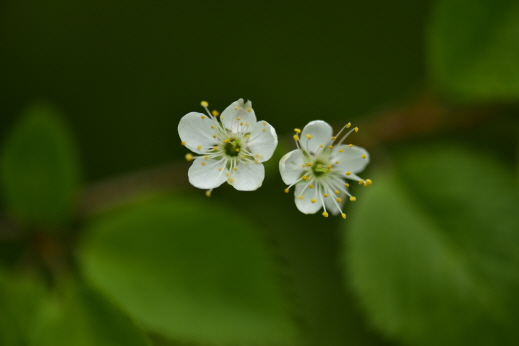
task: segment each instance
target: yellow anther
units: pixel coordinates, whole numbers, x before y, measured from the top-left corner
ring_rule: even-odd
[[[237,169],[237,167],[233,167],[233,170],[236,171]]]
[[[224,169],[221,167],[219,167],[218,170],[221,171]]]
[[[317,200],[314,198],[310,201],[313,203],[316,203]]]
[[[349,183],[345,183],[345,186],[348,187],[350,186]]]
[[[250,123],[246,122],[245,125],[245,126],[249,127],[247,126],[250,126]]]
[[[298,135],[297,134],[293,136],[293,137],[295,141],[299,141],[300,139]]]
[[[364,159],[368,156],[365,155],[360,156]]]
[[[263,121],[262,123],[265,127],[267,124],[267,122]]]
[[[202,114],[201,119],[205,119],[205,115],[203,115]]]
[[[346,128],[350,128],[351,127],[351,123],[348,123],[346,126]]]
[[[224,120],[224,117],[222,115],[221,119]]]
[[[330,149],[334,148],[333,147],[331,144],[329,147],[328,145],[329,149]]]
[[[302,164],[302,168],[305,168],[307,166],[304,164]]]
[[[215,138],[218,136],[216,135],[211,136],[214,138]]]
[[[327,167],[328,169],[332,168],[332,165],[328,165]]]
[[[266,129],[262,129],[262,132],[266,132]]]
[[[241,117],[237,117],[237,120],[240,121],[241,119]]]
[[[345,151],[342,149],[340,149],[339,152],[341,152],[341,153]]]
[[[216,127],[212,126],[210,127],[213,129]]]
[[[242,122],[240,122],[240,126],[243,126],[245,124]]]
[[[245,136],[246,138],[250,138],[250,134],[246,134]]]
[[[201,163],[202,166],[205,166],[206,164],[205,160],[204,162],[203,160]]]
[[[303,196],[298,196],[298,199],[301,200],[303,199]]]
[[[310,162],[307,163],[308,166],[312,166],[312,163]]]
[[[284,191],[285,193],[289,193],[289,189],[287,188],[285,188]]]
[[[214,146],[213,148],[214,150],[218,150],[220,148],[218,146]]]
[[[207,190],[205,194],[206,194],[207,197],[211,197],[211,190]]]
[[[345,218],[347,217],[345,213],[342,213],[341,215],[343,219],[347,219]]]
[[[340,193],[339,190],[335,190],[335,192],[334,190],[335,194],[339,194]]]
[[[350,171],[347,171],[345,174],[348,176],[352,174]]]
[[[225,138],[224,143],[229,143],[230,141],[230,139],[226,139]]]
[[[230,176],[230,173],[227,173],[225,174],[227,178],[228,177]]]
[[[307,180],[308,178],[308,177],[304,175],[305,176],[302,176],[303,181],[304,180]]]
[[[356,197],[353,196],[349,198],[350,200],[350,201],[354,202],[352,201],[356,201]]]
[[[241,157],[245,159],[246,157],[246,155],[242,154]]]
[[[349,144],[349,147],[352,148],[353,146],[353,144]]]
[[[186,144],[185,140],[184,142],[183,140],[181,143],[182,146],[185,146]]]
[[[331,137],[332,140],[336,140],[336,137]]]
[[[314,188],[314,187],[311,183],[309,186],[310,189]]]
[[[301,134],[301,130],[299,128],[295,128],[294,131],[299,134],[300,132]]]
[[[359,182],[359,184],[364,184],[364,180],[362,179],[360,179]]]
[[[213,110],[212,113],[212,115],[217,117],[218,116],[221,114],[216,110]]]
[[[372,183],[373,182],[369,179],[366,179],[365,183],[364,184],[365,187],[367,187],[371,185]]]
[[[359,130],[359,128],[357,127],[355,127],[355,132],[358,132]]]
[[[236,148],[236,152],[239,152],[240,150],[240,148]]]
[[[233,178],[229,178],[228,181],[229,184],[233,184],[234,183],[234,179]]]
[[[336,200],[339,204],[342,200],[341,198],[337,198]]]
[[[324,197],[328,197],[328,194],[324,193],[323,195]]]
[[[323,145],[321,144],[318,146],[321,148],[323,148]]]
[[[336,160],[335,164],[339,164],[341,162],[337,161]]]
[[[325,211],[321,214],[325,217],[328,217],[328,213]]]
[[[201,150],[202,146],[200,145],[198,145],[197,148],[197,150]]]
[[[249,108],[248,107],[247,112],[251,112],[252,110],[253,109]]]
[[[201,101],[201,106],[205,108],[209,106],[208,102],[206,101]]]
[[[240,108],[236,106],[234,109],[237,110]]]
[[[185,155],[185,159],[188,161],[192,161],[193,159],[193,155],[190,153],[189,153]]]
[[[209,159],[209,156],[205,156],[204,159],[207,160]]]
[[[312,139],[312,135],[308,134],[306,134],[306,136],[308,139]]]

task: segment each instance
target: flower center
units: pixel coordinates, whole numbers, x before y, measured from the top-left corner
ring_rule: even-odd
[[[321,176],[329,172],[329,170],[325,162],[324,162],[320,160],[316,160],[311,167],[313,174],[317,177]]]
[[[230,139],[230,141],[225,144],[224,149],[227,156],[229,156],[233,157],[238,156],[241,148],[241,144],[240,144],[239,140],[235,139]]]

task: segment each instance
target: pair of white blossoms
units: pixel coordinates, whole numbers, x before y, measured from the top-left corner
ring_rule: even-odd
[[[186,159],[194,161],[188,172],[189,182],[196,187],[207,191],[209,197],[212,190],[226,181],[235,188],[242,191],[252,191],[258,189],[262,184],[265,174],[263,162],[271,158],[278,144],[277,134],[274,128],[265,121],[258,121],[250,101],[244,103],[244,99],[239,99],[226,108],[220,115],[217,111],[209,111],[207,101],[201,103],[208,113],[189,112],[181,119],[178,127],[181,143],[198,155],[187,154]],[[306,125],[303,130],[295,129],[294,139],[298,148],[283,156],[278,164],[282,179],[288,186],[285,192],[295,185],[295,202],[298,209],[305,214],[312,214],[324,208],[323,216],[328,217],[328,212],[347,218],[341,209],[347,197],[352,201],[356,200],[348,191],[349,184],[343,179],[353,180],[365,186],[371,185],[371,179],[364,180],[355,174],[362,171],[369,161],[369,154],[365,149],[343,142],[352,131],[358,131],[357,127],[351,129],[340,138],[344,130],[350,128],[352,124],[347,124],[337,135],[333,136],[332,127],[322,120],[315,120]]]

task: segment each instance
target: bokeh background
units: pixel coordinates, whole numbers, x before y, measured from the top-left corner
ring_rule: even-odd
[[[63,1],[0,0],[0,196],[0,345],[210,345],[519,345],[519,173],[517,168],[519,141],[519,2],[511,0],[348,1],[292,2]],[[256,192],[237,192],[229,184],[216,189],[210,199],[187,183],[186,148],[181,146],[176,127],[183,114],[201,110],[201,99],[220,111],[239,98],[251,99],[257,116],[275,126],[280,140],[275,156],[266,164],[267,175],[262,187]],[[349,121],[361,129],[350,141],[371,151],[371,163],[361,177],[373,179],[372,187],[351,187],[358,201],[346,204],[347,219],[300,214],[281,181],[277,166],[281,155],[295,148],[291,130],[318,118],[331,123],[336,131]]]

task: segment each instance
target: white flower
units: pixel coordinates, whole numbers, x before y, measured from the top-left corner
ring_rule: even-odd
[[[318,120],[308,123],[301,133],[300,129],[295,129],[296,133],[294,136],[298,149],[291,151],[282,158],[279,163],[280,171],[283,181],[290,186],[284,192],[288,192],[291,187],[295,185],[295,202],[298,209],[305,214],[312,214],[324,207],[323,216],[328,217],[328,211],[335,215],[340,213],[342,217],[347,218],[341,209],[347,195],[352,202],[356,199],[348,191],[349,184],[343,179],[351,179],[367,187],[372,183],[369,178],[365,181],[355,174],[363,170],[369,161],[369,153],[364,149],[351,144],[347,145],[342,144],[346,137],[353,131],[358,131],[357,127],[351,129],[342,139],[337,140],[344,129],[349,128],[351,124],[346,125],[336,136],[332,136],[332,127],[324,121]]]
[[[188,172],[189,182],[199,189],[208,189],[207,193],[208,197],[212,190],[226,181],[238,190],[245,191],[257,190],[262,184],[265,174],[262,162],[271,158],[278,142],[275,130],[271,125],[264,121],[256,121],[256,116],[249,100],[246,104],[242,98],[234,102],[223,111],[218,122],[218,111],[209,112],[207,102],[203,101],[202,106],[207,110],[207,115],[195,112],[188,113],[180,120],[178,131],[183,145],[200,156],[186,155],[187,160],[195,159]]]

